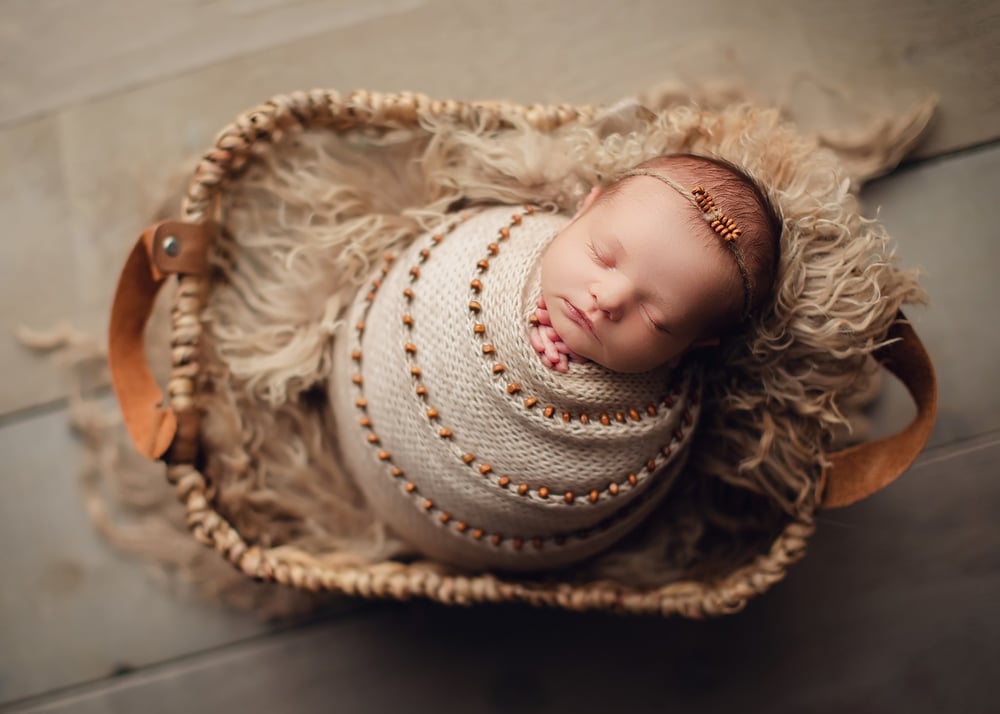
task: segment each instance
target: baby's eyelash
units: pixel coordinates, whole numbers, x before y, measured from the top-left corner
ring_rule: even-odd
[[[596,246],[593,242],[588,243],[589,252],[594,260],[602,265],[609,267],[614,263],[598,250]]]
[[[643,310],[644,313],[650,325],[655,329],[660,332],[667,334],[672,334],[669,329],[663,326],[657,322],[652,317],[647,311]]]

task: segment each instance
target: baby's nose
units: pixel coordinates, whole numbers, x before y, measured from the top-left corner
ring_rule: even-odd
[[[596,304],[599,310],[605,313],[609,320],[616,321],[621,319],[630,299],[630,290],[625,281],[606,281],[594,294]]]

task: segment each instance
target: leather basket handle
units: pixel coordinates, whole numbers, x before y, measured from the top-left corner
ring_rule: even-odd
[[[933,365],[927,352],[916,333],[901,311],[887,336],[894,341],[876,351],[875,356],[883,365],[897,376],[907,388],[917,408],[917,415],[906,428],[890,436],[871,442],[854,446],[829,455],[830,464],[826,470],[822,508],[833,508],[845,506],[866,498],[895,481],[914,461],[927,443],[933,429],[937,410],[937,385]]]
[[[144,332],[158,293],[170,274],[201,274],[206,268],[208,244],[217,231],[217,224],[210,222],[195,224],[176,221],[163,221],[147,228],[136,242],[125,263],[118,280],[110,315],[108,360],[112,384],[121,408],[125,425],[133,442],[140,453],[150,459],[159,459],[167,453],[178,430],[178,415],[164,403],[164,396],[150,370],[144,344]]]

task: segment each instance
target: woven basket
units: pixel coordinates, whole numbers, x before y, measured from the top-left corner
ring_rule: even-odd
[[[307,553],[251,545],[216,509],[210,484],[199,468],[199,417],[195,407],[203,299],[210,286],[206,271],[208,244],[218,232],[215,201],[258,149],[289,129],[306,128],[340,132],[367,127],[416,127],[426,118],[445,119],[460,125],[505,129],[517,120],[545,133],[571,122],[593,120],[598,110],[592,107],[550,106],[484,102],[434,101],[414,93],[382,94],[360,91],[343,97],[332,91],[317,90],[278,96],[244,114],[218,134],[214,147],[201,158],[188,189],[181,220],[161,223],[147,229],[134,248],[122,272],[112,312],[109,358],[115,387],[131,437],[142,454],[167,462],[167,475],[186,511],[188,527],[198,540],[217,551],[247,576],[313,591],[335,591],[355,596],[402,599],[419,596],[449,604],[515,601],[580,610],[595,609],[696,617],[734,612],[785,576],[787,568],[803,556],[806,542],[815,530],[812,521],[789,521],[767,551],[749,563],[711,581],[688,580],[646,589],[617,582],[559,583],[492,574],[456,575],[427,563],[382,562],[366,566],[325,567]],[[905,320],[898,320],[889,337],[900,337],[875,355],[904,381],[919,409],[913,424],[892,437],[831,455],[825,481],[824,507],[847,505],[887,485],[906,469],[929,438],[936,408],[936,385],[929,357]],[[171,273],[179,276],[172,318],[172,366],[166,406],[146,363],[142,335],[156,294]]]

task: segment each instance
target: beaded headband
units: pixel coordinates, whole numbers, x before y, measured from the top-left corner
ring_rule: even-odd
[[[734,258],[742,278],[744,293],[744,303],[741,319],[746,320],[750,313],[753,290],[753,285],[741,251],[738,245],[738,240],[742,232],[733,219],[718,209],[708,192],[700,185],[690,190],[668,176],[659,172],[646,169],[633,169],[620,175],[619,180],[636,176],[646,176],[654,178],[671,187],[693,204],[702,217],[721,238]]]

